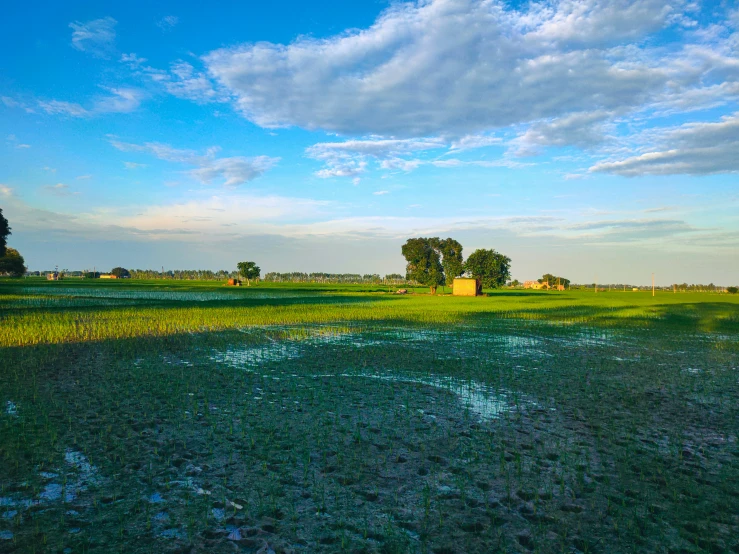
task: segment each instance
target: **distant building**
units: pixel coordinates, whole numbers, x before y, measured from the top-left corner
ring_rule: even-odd
[[[63,277],[59,274],[60,273],[55,271],[47,274],[47,280],[51,280],[55,281],[63,279],[61,278]]]
[[[537,281],[533,280],[535,281],[525,281],[523,285],[525,289],[535,289],[533,290],[549,289],[549,285],[546,283],[541,283]]]
[[[111,274],[102,274],[98,277],[101,279],[117,279],[119,278],[115,275]]]
[[[458,296],[478,296],[482,295],[482,285],[480,280],[472,278],[455,278],[452,285],[453,291],[453,295]]]

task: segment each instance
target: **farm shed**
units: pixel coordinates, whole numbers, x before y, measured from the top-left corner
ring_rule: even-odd
[[[475,296],[482,295],[482,285],[480,280],[472,278],[455,278],[453,282],[453,295],[458,296]]]
[[[241,281],[238,279],[236,279],[230,278],[227,283],[227,286],[241,286]]]

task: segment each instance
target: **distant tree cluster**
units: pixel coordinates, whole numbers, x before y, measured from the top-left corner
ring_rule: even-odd
[[[563,277],[554,275],[549,273],[545,273],[538,281],[540,283],[547,283],[550,287],[558,285],[562,285],[566,288],[569,288],[570,284],[570,280]]]
[[[409,238],[400,250],[407,261],[406,278],[417,282],[430,288],[431,293],[435,294],[438,287],[452,282],[454,278],[467,275],[480,280],[483,286],[489,288],[498,288],[506,282],[510,275],[510,258],[493,250],[478,249],[470,255],[466,262],[463,258],[463,247],[459,242],[451,238],[443,239],[437,237],[425,238]]]
[[[731,286],[726,288],[727,292],[731,294],[736,294],[739,292],[739,288],[735,286]]]
[[[220,270],[216,271],[208,270],[174,270],[162,271],[147,269],[131,269],[129,272],[132,279],[159,279],[182,280],[217,280],[222,281],[231,278],[238,278],[238,271]]]
[[[710,283],[708,285],[700,284],[692,284],[684,283],[682,284],[673,284],[673,290],[685,292],[714,292],[722,290],[724,288]]]
[[[316,272],[311,273],[299,272],[291,272],[283,273],[275,272],[265,273],[263,280],[267,282],[302,283],[353,284],[412,284],[400,274],[388,274],[384,278],[377,274],[355,274],[351,273],[343,274]]]

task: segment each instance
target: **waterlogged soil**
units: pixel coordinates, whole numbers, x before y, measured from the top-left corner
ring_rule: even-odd
[[[735,337],[684,332],[554,327],[517,321],[491,322],[481,327],[425,328],[398,325],[246,328],[240,332],[179,336],[163,339],[9,349],[0,352],[0,552],[429,552],[739,552],[739,348]]]

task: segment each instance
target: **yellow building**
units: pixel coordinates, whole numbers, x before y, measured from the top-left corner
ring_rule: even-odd
[[[472,278],[455,278],[453,282],[453,295],[458,296],[477,296],[482,295],[482,286],[479,280]]]

